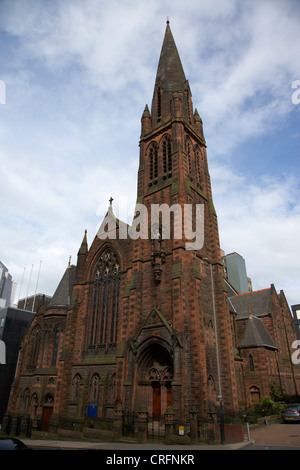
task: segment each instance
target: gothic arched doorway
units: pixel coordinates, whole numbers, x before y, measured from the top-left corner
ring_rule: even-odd
[[[258,387],[254,386],[253,385],[250,389],[250,399],[251,407],[260,401],[260,391]]]
[[[140,405],[144,405],[147,407],[149,414],[153,415],[154,419],[159,419],[160,415],[164,413],[167,407],[172,406],[172,390],[171,385],[173,377],[173,362],[170,354],[165,347],[158,343],[152,343],[143,350],[139,358],[138,385],[138,392],[137,403]]]
[[[49,393],[45,396],[42,411],[42,420],[41,431],[48,431],[50,422],[50,420],[53,410],[54,403],[54,399],[53,395]]]

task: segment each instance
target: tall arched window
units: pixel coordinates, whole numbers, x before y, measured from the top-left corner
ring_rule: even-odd
[[[119,305],[120,269],[120,262],[116,253],[108,247],[102,254],[98,263],[95,275],[93,287],[93,299],[91,323],[89,341],[89,350],[100,350],[115,347],[117,339],[117,328]]]
[[[254,363],[252,355],[249,355],[249,367],[251,372],[254,372],[255,368],[254,367]]]
[[[98,403],[99,399],[99,388],[100,378],[98,374],[96,373],[92,376],[90,384],[89,397],[89,402],[92,403]]]
[[[71,395],[72,397],[72,401],[76,403],[78,401],[79,395],[79,391],[81,383],[82,378],[81,378],[80,374],[76,373],[73,379],[72,384],[72,391]]]
[[[201,181],[201,167],[200,154],[200,150],[197,144],[194,149],[195,162],[195,166],[197,178],[200,183]]]
[[[159,85],[157,88],[157,122],[160,122],[161,118],[161,89]]]
[[[28,388],[27,388],[24,393],[24,408],[23,412],[25,413],[29,412],[28,411],[30,400],[30,393]]]
[[[158,174],[158,154],[157,145],[156,143],[152,143],[152,144],[149,151],[149,176],[150,180],[157,178]]]
[[[60,337],[61,327],[60,325],[56,325],[56,326],[54,329],[54,338],[53,347],[52,362],[52,366],[55,366],[57,358],[59,341]]]
[[[39,325],[36,325],[32,331],[30,341],[31,350],[30,351],[29,362],[29,366],[32,367],[36,367],[37,365],[40,347],[41,339],[41,329]]]
[[[188,171],[191,175],[192,171],[192,147],[191,142],[189,138],[190,137],[186,137],[185,142],[185,150],[187,157],[188,169]]]
[[[165,136],[165,137],[162,144],[163,158],[163,173],[166,173],[172,171],[172,166],[171,147],[171,141],[169,136]]]

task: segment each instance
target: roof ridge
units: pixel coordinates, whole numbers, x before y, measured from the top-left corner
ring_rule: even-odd
[[[233,297],[236,297],[243,296],[251,294],[260,292],[270,290],[270,286],[269,288],[260,289],[255,291],[251,291],[247,292],[234,295]]]
[[[269,347],[277,349],[277,347],[274,342],[266,326],[262,320],[258,316],[252,315],[254,316],[249,316],[248,321],[246,326],[240,346],[241,348],[248,347]]]
[[[73,288],[75,277],[76,270],[76,266],[70,264],[66,269],[55,291],[53,296],[48,305],[48,309],[56,307],[69,307],[70,298]]]

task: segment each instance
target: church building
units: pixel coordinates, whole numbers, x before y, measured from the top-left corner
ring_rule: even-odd
[[[155,418],[164,415],[168,409],[179,423],[188,420],[192,409],[203,420],[215,415],[221,403],[226,414],[235,416],[241,406],[246,408],[258,399],[270,394],[272,381],[277,381],[293,395],[300,393],[299,372],[289,359],[293,340],[292,320],[284,294],[277,295],[273,286],[262,294],[254,293],[240,294],[224,279],[216,211],[214,207],[202,120],[193,105],[191,92],[168,21],[167,23],[155,80],[151,109],[146,105],[141,121],[140,150],[137,180],[137,210],[131,227],[115,217],[111,199],[101,233],[96,234],[89,248],[85,232],[77,257],[77,264],[68,266],[49,304],[39,308],[27,332],[21,348],[16,376],[11,391],[6,418],[14,426],[14,419],[39,419],[43,430],[69,428],[73,422],[85,426],[93,420],[114,419],[116,410],[136,413],[142,409]],[[164,204],[165,213],[153,218],[153,209]],[[114,236],[110,236],[110,226],[115,226]]]

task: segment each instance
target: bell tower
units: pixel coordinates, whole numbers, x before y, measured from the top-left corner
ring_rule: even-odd
[[[140,152],[137,192],[137,204],[147,208],[148,234],[133,242],[133,281],[136,287],[130,291],[132,322],[124,324],[123,339],[131,338],[126,372],[123,376],[126,383],[132,383],[132,391],[126,388],[129,408],[145,405],[150,412],[160,409],[163,414],[167,406],[172,406],[178,416],[187,416],[191,408],[196,408],[202,417],[207,417],[207,412],[218,408],[220,399],[228,412],[237,412],[237,403],[231,321],[223,275],[217,218],[213,203],[202,121],[197,110],[193,108],[192,95],[168,21],[158,64],[151,109],[146,104],[141,121]],[[185,228],[189,225],[193,234],[197,234],[198,223],[203,235],[202,243],[187,250],[187,242],[192,240]],[[153,219],[153,209],[166,207],[168,217],[158,216]],[[170,226],[169,236],[164,236],[164,231],[169,222]],[[123,311],[129,310],[129,305],[123,303]]]
[[[193,108],[192,96],[188,80],[186,78],[168,20],[166,30],[159,60],[155,82],[151,110],[146,104],[141,121],[140,156],[138,176],[137,202],[145,205],[150,212],[152,204],[179,204],[183,211],[185,205],[193,205],[193,218],[192,225],[195,229],[195,205],[205,205],[207,216],[212,217],[212,225],[214,225],[214,233],[205,233],[207,241],[205,248],[209,251],[204,255],[221,263],[217,226],[212,196],[211,186],[206,153],[206,144],[203,132],[203,125],[197,109]],[[184,222],[182,218],[182,232],[184,235]]]

